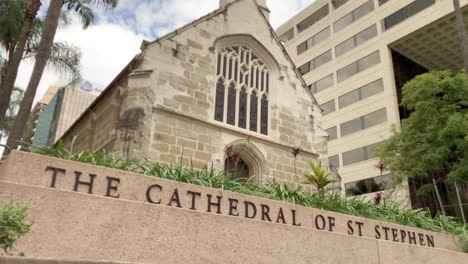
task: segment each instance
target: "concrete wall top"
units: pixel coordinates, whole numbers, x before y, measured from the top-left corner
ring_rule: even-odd
[[[373,240],[392,242],[395,246],[402,245],[417,245],[417,247],[434,248],[456,251],[460,251],[455,237],[448,235],[405,226],[398,225],[300,206],[288,203],[226,191],[177,182],[101,167],[34,154],[14,151],[10,155],[5,163],[0,166],[0,182],[30,186],[47,189],[89,194],[95,196],[111,198],[115,200],[127,200],[146,203],[162,207],[168,207],[237,218],[247,220],[254,220],[296,228],[304,228],[322,232],[341,234],[342,235]],[[118,214],[118,212],[108,212],[112,214]]]

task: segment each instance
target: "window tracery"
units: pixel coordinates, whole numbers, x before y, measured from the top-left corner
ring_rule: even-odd
[[[218,53],[217,58],[217,76],[215,110],[215,120],[255,132],[268,135],[268,123],[270,79],[271,74],[265,63],[259,58],[248,48],[242,45],[223,47]]]

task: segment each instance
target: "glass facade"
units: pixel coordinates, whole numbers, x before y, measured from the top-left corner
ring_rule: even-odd
[[[358,20],[369,13],[374,10],[374,0],[370,0],[365,3],[354,10],[350,13],[340,19],[333,24],[334,28],[334,32],[337,32],[343,29],[354,22]]]
[[[330,5],[326,4],[318,10],[308,17],[302,21],[298,24],[297,23],[297,28],[299,33],[305,30],[320,20],[325,17],[329,14],[329,6]]]
[[[358,46],[373,38],[378,35],[377,31],[377,27],[375,24],[371,26],[360,32],[354,36],[337,45],[335,48],[335,56],[338,57],[344,54]]]
[[[377,51],[373,53],[347,66],[337,71],[337,78],[338,82],[341,82],[353,76],[380,63],[380,55],[379,51]]]
[[[387,116],[386,109],[384,108],[374,112],[355,119],[341,124],[340,126],[341,136],[345,136],[361,130],[363,130],[379,124],[383,123],[387,121]]]
[[[328,158],[328,159],[330,163],[333,167],[338,168],[340,167],[339,157],[338,153],[337,155],[332,156]]]
[[[329,38],[331,33],[330,31],[330,27],[328,27],[313,36],[306,41],[297,46],[297,54],[299,55],[312,47],[319,44],[320,43]]]
[[[402,8],[391,15],[385,18],[382,22],[383,29],[386,30],[400,23],[430,6],[434,4],[436,0],[417,0],[413,2]]]
[[[384,141],[362,147],[349,151],[343,153],[343,166],[347,166],[374,158],[376,155],[374,149],[376,147],[385,143],[385,141]]]
[[[309,87],[312,93],[314,94],[326,89],[334,85],[334,82],[333,73],[311,84]]]
[[[346,195],[349,197],[371,193],[379,192],[387,189],[391,187],[393,182],[392,175],[387,174],[385,175],[379,176],[362,180],[357,181],[345,184]]]
[[[331,101],[325,103],[319,106],[321,107],[323,111],[322,113],[323,115],[327,115],[328,114],[336,111],[335,104],[335,100],[331,100]]]
[[[332,50],[329,50],[324,53],[313,59],[309,62],[299,67],[299,72],[303,75],[325,64],[333,59],[332,54]]]
[[[335,126],[331,128],[324,130],[328,133],[329,137],[329,141],[330,141],[334,140],[338,138],[337,127]]]
[[[338,99],[339,107],[343,108],[350,105],[365,99],[366,98],[381,92],[384,91],[383,82],[382,78],[352,91],[339,97]]]
[[[294,39],[294,28],[292,28],[290,29],[280,36],[279,37],[280,41],[286,42],[292,39],[293,37]]]

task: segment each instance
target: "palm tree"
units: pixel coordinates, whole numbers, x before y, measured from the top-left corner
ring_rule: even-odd
[[[5,51],[10,61],[18,41],[19,30],[23,22],[23,12],[25,0],[16,0],[10,1],[0,0],[0,46]],[[81,55],[78,48],[62,43],[54,43],[51,55],[47,62],[47,66],[69,77],[73,80],[77,80],[81,79],[80,70],[79,68]],[[21,59],[33,58],[37,53],[38,44],[41,36],[41,30],[43,22],[40,18],[35,18],[32,23]],[[13,91],[8,84],[8,89],[0,90],[0,126],[7,118],[7,113]],[[5,77],[11,66],[8,62],[1,68],[0,86],[5,84]],[[66,13],[62,13],[61,22],[67,23]]]
[[[465,73],[468,74],[468,37],[466,31],[465,32],[464,20],[461,8],[460,7],[460,1],[458,0],[453,0],[453,4],[454,6],[457,24],[457,29],[459,37],[460,43],[461,49],[462,47],[463,54]]]
[[[42,33],[38,48],[33,71],[16,119],[7,142],[7,145],[12,149],[16,149],[22,137],[24,129],[26,125],[32,105],[38,86],[48,59],[51,53],[54,38],[59,22],[61,10],[64,4],[68,10],[72,10],[79,14],[82,19],[84,28],[85,28],[94,22],[94,15],[92,11],[88,6],[90,4],[102,5],[107,8],[115,8],[119,1],[117,0],[51,0],[42,29]]]
[[[1,22],[8,22],[8,26],[3,24],[2,23],[1,31],[2,43],[8,53],[8,59],[2,70],[2,77],[0,85],[0,124],[4,120],[18,72],[18,70],[33,23],[41,4],[40,0],[27,0],[26,4],[22,1],[9,1],[1,0],[0,4]],[[19,12],[19,15],[24,8],[24,16],[21,23],[17,22]],[[21,25],[21,27],[19,33],[17,25]],[[8,39],[10,40],[7,45],[4,41]]]
[[[17,112],[21,102],[23,98],[24,92],[23,90],[17,87],[14,87],[11,101],[8,107],[8,109],[6,117],[4,121],[0,126],[0,141],[2,137],[3,136],[8,136],[9,133],[13,124]]]
[[[331,173],[327,171],[327,169],[326,168],[322,168],[321,163],[317,164],[309,160],[309,164],[312,170],[312,173],[308,174],[307,172],[304,176],[306,177],[306,181],[302,182],[304,184],[312,184],[316,187],[319,192],[322,192],[329,184],[334,183],[338,181],[338,179],[334,179],[330,178]]]

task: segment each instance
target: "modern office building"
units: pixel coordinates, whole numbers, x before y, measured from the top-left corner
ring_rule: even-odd
[[[325,128],[329,135],[329,160],[338,168],[343,180],[343,188],[349,196],[375,192],[385,188],[391,181],[387,171],[382,174],[377,167],[378,162],[372,149],[386,140],[391,134],[392,126],[399,128],[401,120],[409,114],[400,106],[402,85],[416,75],[431,70],[441,70],[446,69],[458,71],[463,67],[462,54],[457,35],[454,8],[451,0],[317,0],[276,30],[309,87],[323,109]],[[408,190],[398,192],[401,198],[409,202]],[[468,1],[462,0],[461,5],[466,14]]]
[[[41,109],[35,116],[37,121],[33,121],[34,125],[33,135],[31,138],[32,145],[38,147],[55,144],[57,141],[63,134],[78,118],[96,98],[102,90],[102,86],[94,84],[88,81],[85,81],[75,87],[51,87],[41,101],[39,101],[35,108]]]

